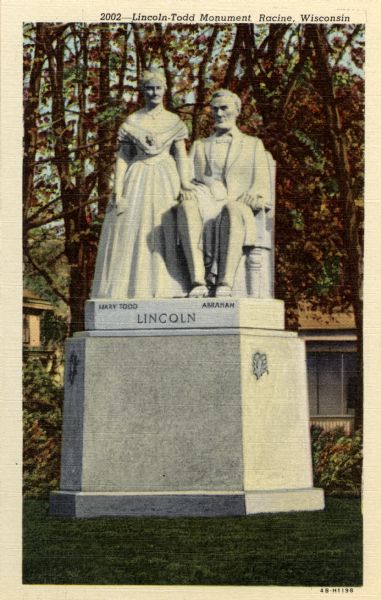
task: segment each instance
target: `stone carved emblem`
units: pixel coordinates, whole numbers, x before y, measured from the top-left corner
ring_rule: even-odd
[[[257,380],[265,373],[269,374],[267,358],[267,355],[264,353],[257,352],[253,354],[252,362],[253,372],[253,373],[256,377]]]
[[[70,353],[69,364],[69,380],[71,385],[73,385],[76,376],[78,371],[79,358],[75,352]]]

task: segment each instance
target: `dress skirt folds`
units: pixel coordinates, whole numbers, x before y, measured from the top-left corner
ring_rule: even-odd
[[[187,271],[181,251],[177,243],[176,210],[180,188],[180,182],[175,161],[170,152],[173,142],[187,137],[186,128],[177,116],[173,114],[172,126],[166,131],[158,134],[143,130],[137,124],[137,112],[122,125],[119,135],[128,165],[124,178],[122,196],[117,207],[110,207],[106,213],[100,238],[91,297],[120,299],[129,298],[161,298],[182,297],[186,295],[189,288]]]

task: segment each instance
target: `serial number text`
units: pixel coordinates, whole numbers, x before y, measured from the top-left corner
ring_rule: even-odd
[[[101,13],[100,20],[103,21],[119,21],[122,19],[121,14],[122,13],[103,13],[105,12]]]

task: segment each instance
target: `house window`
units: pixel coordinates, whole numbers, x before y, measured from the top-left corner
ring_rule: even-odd
[[[350,352],[308,352],[307,357],[308,381],[310,412],[311,416],[336,416],[353,415],[355,406],[358,386],[357,365],[357,357],[356,353]]]

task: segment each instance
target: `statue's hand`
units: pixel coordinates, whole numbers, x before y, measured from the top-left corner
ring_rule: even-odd
[[[271,209],[271,203],[265,198],[261,196],[258,196],[257,200],[258,208],[255,210],[262,210],[266,212],[270,211]]]
[[[124,125],[122,124],[123,125],[119,128],[118,135],[118,141],[121,143],[129,141],[128,132],[124,130]]]
[[[179,197],[180,202],[186,201],[193,200],[197,199],[196,191],[196,187],[195,185],[191,183],[186,183],[188,184],[182,184]]]
[[[243,203],[250,207],[254,212],[258,212],[261,210],[268,211],[272,208],[268,201],[260,195],[256,194],[255,195],[248,191],[241,195],[237,200]]]
[[[112,212],[114,210],[115,206],[113,197],[111,197],[106,207],[106,213]]]
[[[119,204],[119,196],[115,193],[113,192],[111,196],[108,204],[106,208],[106,212],[110,212],[118,208]]]
[[[248,192],[244,192],[241,196],[239,196],[237,200],[242,203],[254,209],[254,208],[256,204],[256,198],[250,191],[246,191]]]

